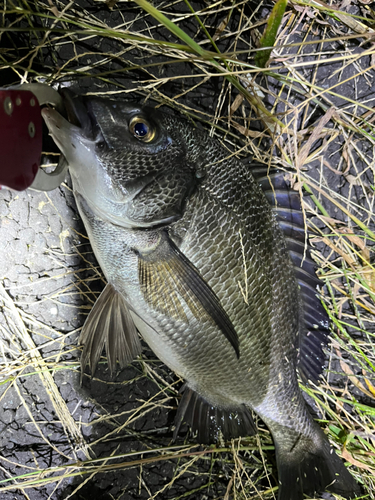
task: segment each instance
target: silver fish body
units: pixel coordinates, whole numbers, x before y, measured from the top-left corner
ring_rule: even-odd
[[[68,122],[53,110],[44,110],[44,116],[51,134],[69,162],[77,204],[95,254],[109,284],[93,308],[82,333],[84,348],[82,359],[83,370],[88,361],[93,371],[105,346],[111,370],[118,360],[122,366],[140,351],[135,327],[160,359],[185,380],[186,384],[177,418],[179,424],[184,418],[204,441],[212,440],[220,430],[227,437],[253,432],[250,409],[256,412],[269,427],[275,442],[280,485],[279,500],[301,500],[304,492],[311,494],[326,488],[352,499],[360,490],[339,458],[332,451],[325,436],[309,414],[299,388],[296,372],[297,352],[304,322],[301,294],[286,242],[274,213],[263,192],[247,167],[225,151],[216,141],[184,120],[126,102],[87,98],[83,101],[67,97],[68,115],[75,117],[76,126]]]

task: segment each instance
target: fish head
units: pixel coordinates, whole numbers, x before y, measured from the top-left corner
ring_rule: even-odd
[[[195,187],[198,176],[196,163],[192,158],[186,145],[186,123],[182,127],[179,120],[147,106],[140,106],[129,101],[91,97],[75,97],[67,90],[62,92],[67,113],[67,119],[53,109],[45,108],[42,113],[51,135],[68,162],[76,198],[80,196],[96,215],[115,224],[129,228],[162,226],[177,220],[182,214],[184,205]]]

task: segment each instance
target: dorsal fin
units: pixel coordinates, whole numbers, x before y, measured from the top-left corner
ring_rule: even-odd
[[[292,190],[285,179],[285,172],[275,168],[269,169],[266,164],[248,164],[255,179],[261,187],[273,209],[280,227],[286,238],[287,245],[294,266],[296,278],[300,286],[300,292],[303,310],[304,329],[300,332],[298,367],[301,376],[304,381],[310,380],[316,383],[323,371],[325,360],[324,349],[329,342],[329,322],[327,314],[321,303],[317,287],[320,282],[315,273],[316,266],[311,257],[311,249],[305,229],[303,214],[301,208],[299,193]]]

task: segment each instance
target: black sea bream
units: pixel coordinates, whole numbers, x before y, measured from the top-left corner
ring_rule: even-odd
[[[43,115],[52,136],[69,163],[76,201],[93,249],[108,282],[87,320],[81,336],[83,346],[82,369],[89,363],[93,372],[105,346],[111,372],[115,370],[117,359],[122,367],[141,351],[137,330],[159,358],[186,381],[176,423],[188,421],[202,442],[212,441],[221,433],[224,438],[254,433],[250,408],[267,424],[275,442],[279,479],[279,500],[301,500],[304,493],[311,495],[326,489],[352,499],[359,493],[358,486],[309,413],[299,388],[296,372],[297,352],[300,347],[300,369],[302,376],[313,378],[319,370],[314,364],[320,352],[321,333],[325,319],[315,295],[314,267],[308,258],[302,268],[298,239],[301,214],[293,206],[272,208],[250,168],[226,152],[218,142],[183,119],[118,99],[76,98],[65,95],[69,122],[53,109],[44,109]],[[306,335],[306,327],[315,323],[317,332]],[[282,176],[275,176],[275,183],[283,183]]]

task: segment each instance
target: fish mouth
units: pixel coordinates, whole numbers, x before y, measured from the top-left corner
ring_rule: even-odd
[[[90,100],[86,100],[84,96],[77,96],[68,89],[63,87],[59,92],[62,98],[68,121],[73,125],[74,125],[81,129],[81,132],[84,137],[89,140],[96,141],[101,132],[100,127],[90,104]]]

